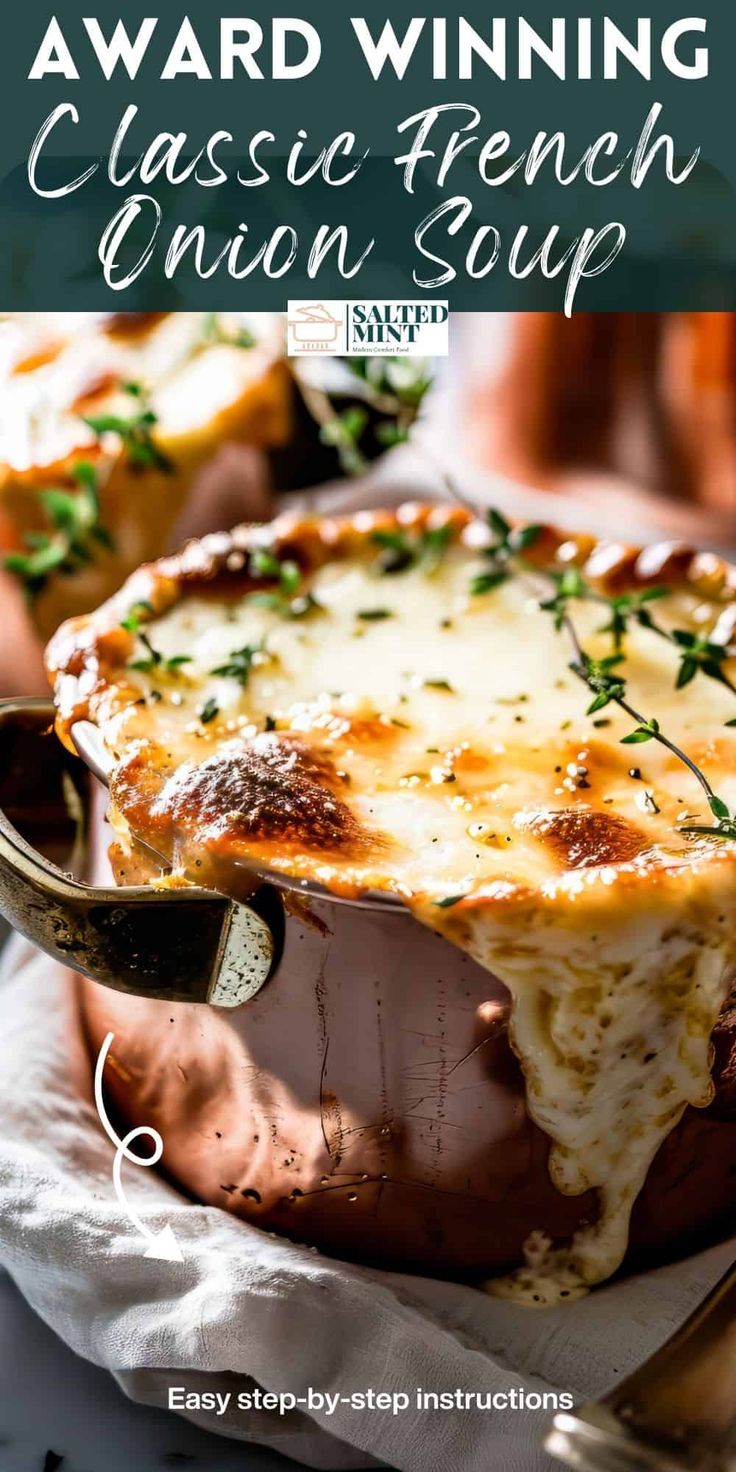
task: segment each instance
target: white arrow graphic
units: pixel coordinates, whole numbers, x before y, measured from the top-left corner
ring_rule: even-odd
[[[155,1166],[161,1158],[164,1147],[162,1137],[154,1128],[145,1126],[134,1127],[122,1140],[117,1134],[110,1121],[105,1108],[102,1083],[105,1064],[114,1037],[114,1033],[107,1033],[97,1059],[94,1081],[94,1091],[95,1103],[100,1120],[116,1151],[113,1163],[113,1181],[118,1199],[125,1213],[138,1232],[149,1244],[144,1255],[149,1258],[171,1261],[184,1261],[183,1253],[169,1224],[156,1234],[146,1226],[127,1200],[121,1178],[123,1158],[143,1167]],[[153,1145],[152,1154],[142,1157],[130,1148],[134,1141],[145,1136]]]

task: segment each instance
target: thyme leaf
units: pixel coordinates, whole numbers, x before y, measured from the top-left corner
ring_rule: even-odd
[[[619,653],[599,659],[595,659],[581,649],[579,657],[570,663],[571,670],[586,682],[594,697],[585,714],[591,715],[603,709],[612,702],[619,700],[625,694],[625,685],[622,679],[614,672],[623,658]],[[540,604],[540,607],[554,607],[556,626],[558,613],[553,600],[548,605]]]
[[[47,533],[30,532],[25,535],[26,552],[10,552],[3,560],[4,567],[21,581],[29,598],[34,598],[41,592],[52,574],[71,575],[94,560],[96,544],[113,552],[115,546],[113,538],[100,519],[97,471],[89,461],[78,461],[72,468],[72,477],[76,484],[76,490],[53,487],[40,490],[38,496],[52,530]]]
[[[152,468],[169,475],[174,469],[173,461],[160,449],[154,438],[153,431],[159,419],[150,406],[147,394],[140,383],[129,382],[122,385],[123,391],[137,403],[136,411],[127,416],[108,413],[83,417],[83,422],[99,437],[108,433],[115,433],[120,440],[129,463],[133,469],[140,470]]]
[[[129,631],[134,633],[147,652],[145,656],[129,662],[127,668],[139,672],[150,672],[155,669],[163,673],[176,674],[180,668],[191,661],[191,656],[182,654],[165,657],[160,651],[155,649],[149,636],[134,617],[123,622],[123,627],[129,627],[131,622],[137,625]]]
[[[730,681],[722,667],[727,655],[727,651],[724,646],[709,641],[707,637],[684,630],[674,629],[671,635],[673,641],[678,647],[680,662],[676,683],[678,689],[685,688],[699,671],[736,692],[736,688]]]
[[[349,475],[360,475],[368,468],[368,459],[360,447],[360,443],[369,422],[368,410],[358,405],[353,405],[340,412],[335,412],[320,426],[320,439],[322,443],[333,448],[337,451],[342,470]]]
[[[602,625],[598,632],[611,634],[616,652],[620,650],[632,619],[641,625],[655,632],[663,632],[655,622],[647,605],[662,598],[670,592],[666,586],[655,586],[638,592],[628,593],[613,596],[607,599],[598,597],[596,601],[605,602],[609,612],[608,622]]]
[[[621,738],[621,744],[640,744],[657,738],[660,733],[660,726],[656,719],[650,718],[649,720],[636,727],[634,731]]]
[[[141,624],[144,618],[154,613],[153,606],[146,600],[138,600],[132,605],[126,617],[121,620],[121,625],[126,631],[137,634],[140,630]]]
[[[298,564],[294,561],[289,559],[281,559],[268,548],[257,548],[251,554],[249,562],[249,569],[256,577],[276,579],[283,594],[290,594],[295,593],[301,582],[301,571]]]
[[[545,574],[548,581],[552,583],[555,590],[553,596],[546,600],[542,600],[539,605],[541,609],[552,613],[555,629],[561,631],[569,614],[569,605],[571,601],[585,598],[589,592],[589,587],[578,568],[573,565],[561,572],[550,572]]]
[[[491,508],[486,516],[493,539],[483,553],[488,565],[486,569],[471,580],[470,589],[471,596],[481,596],[495,589],[508,580],[512,573],[507,564],[516,556],[520,556],[534,544],[541,533],[541,527],[534,523],[515,529],[497,509]]]
[[[263,640],[259,643],[254,645],[246,645],[231,652],[226,662],[211,670],[212,675],[227,677],[237,680],[244,690],[247,686],[254,662],[257,656],[265,651],[265,646]]]
[[[507,568],[499,567],[477,575],[471,580],[470,591],[472,596],[481,596],[493,590],[509,579],[511,574]]]
[[[311,590],[302,588],[302,572],[297,562],[287,558],[279,558],[270,548],[256,548],[249,556],[249,571],[254,577],[273,580],[278,585],[274,588],[254,591],[248,595],[248,601],[255,606],[261,607],[289,619],[302,619],[325,610]]]
[[[416,567],[427,575],[431,575],[438,569],[452,541],[453,530],[450,524],[435,527],[428,527],[417,533],[411,533],[399,528],[377,529],[371,534],[371,541],[382,550],[374,563],[373,571],[380,576],[394,575]]]
[[[214,697],[210,697],[200,706],[197,713],[202,724],[209,724],[216,718],[219,713],[219,705]]]

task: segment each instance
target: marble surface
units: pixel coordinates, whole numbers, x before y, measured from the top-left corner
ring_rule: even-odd
[[[58,1472],[162,1472],[166,1468],[189,1472],[294,1472],[297,1465],[275,1453],[210,1435],[169,1413],[130,1403],[108,1374],[74,1355],[31,1311],[8,1277],[0,1272],[0,1472],[43,1472],[47,1452],[51,1450],[64,1458]]]

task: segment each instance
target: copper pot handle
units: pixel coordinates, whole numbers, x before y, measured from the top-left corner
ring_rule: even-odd
[[[89,776],[82,762],[66,751],[53,733],[54,706],[43,699],[0,701],[0,911],[12,926],[49,955],[95,981],[125,993],[172,1002],[198,1002],[231,1009],[247,1001],[261,989],[273,969],[275,946],[270,924],[253,908],[214,891],[196,888],[166,891],[146,886],[98,888],[85,885],[61,869],[19,831],[53,833],[72,826],[70,806],[78,810],[78,820],[86,810]]]

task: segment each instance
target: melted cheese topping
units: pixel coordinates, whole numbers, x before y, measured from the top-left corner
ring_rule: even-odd
[[[107,413],[128,417],[134,412],[134,401],[119,388],[126,382],[142,383],[150,394],[151,407],[158,417],[158,434],[166,439],[197,430],[239,398],[279,352],[279,336],[273,319],[261,314],[245,323],[233,317],[217,316],[224,334],[235,334],[243,324],[252,329],[259,345],[251,351],[213,340],[205,313],[173,313],[139,325],[133,315],[126,330],[124,318],[108,320],[91,315],[72,318],[21,316],[0,321],[0,463],[18,473],[53,465],[95,443],[95,436],[82,422],[81,415]],[[107,436],[111,453],[116,450],[116,438]]]
[[[683,765],[659,744],[621,745],[633,723],[614,706],[586,717],[589,694],[568,667],[569,648],[531,586],[516,579],[483,596],[470,596],[470,580],[482,567],[469,551],[453,547],[433,576],[416,569],[379,578],[369,555],[326,564],[310,580],[318,609],[290,619],[247,596],[236,602],[187,595],[145,630],[161,659],[151,673],[129,672],[133,693],[111,700],[100,723],[125,775],[113,789],[118,810],[142,836],[186,862],[219,849],[234,863],[260,864],[349,893],[359,888],[394,892],[425,922],[471,953],[506,984],[514,1001],[509,1034],[524,1070],[530,1112],[551,1140],[550,1170],[558,1190],[575,1195],[597,1186],[601,1215],[566,1244],[547,1243],[543,1223],[528,1245],[527,1266],[490,1289],[531,1303],[573,1297],[616,1269],[626,1250],[630,1210],[659,1146],[687,1106],[710,1101],[710,1039],[736,958],[736,871],[732,846],[681,835],[682,820],[710,822],[701,791]],[[700,675],[685,693],[676,691],[677,653],[653,632],[635,625],[627,638],[627,698],[695,758],[730,806],[736,805],[732,692]],[[681,591],[657,603],[658,621],[674,627],[710,628],[718,610]],[[575,623],[589,653],[609,653],[600,607],[575,604]],[[245,686],[234,667],[242,650],[255,650]]]

